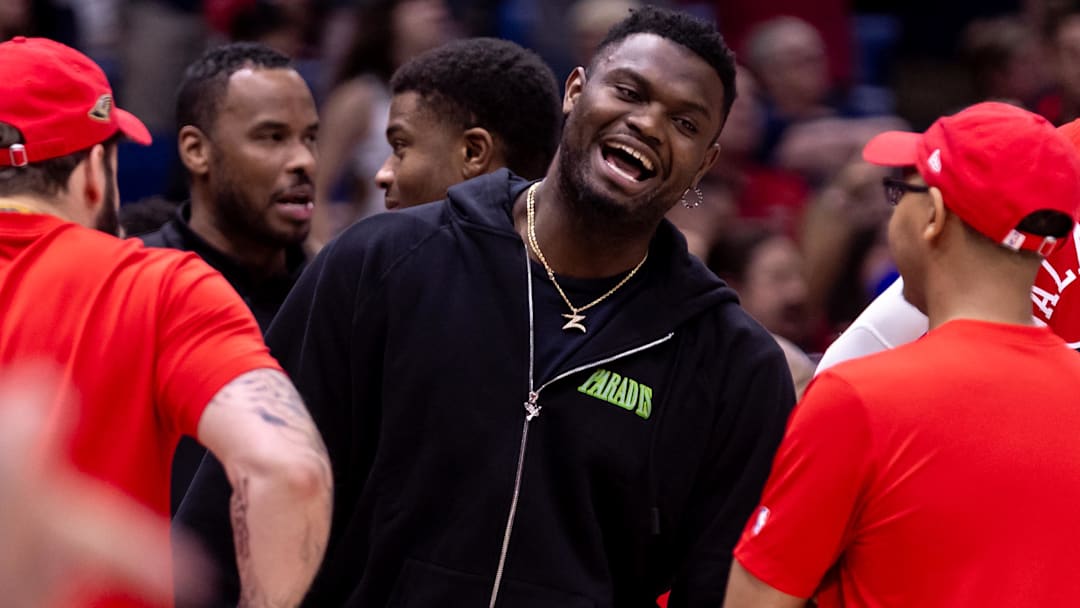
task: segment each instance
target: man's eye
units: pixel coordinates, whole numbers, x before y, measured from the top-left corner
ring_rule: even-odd
[[[616,84],[615,88],[617,92],[620,97],[632,101],[639,101],[641,98],[639,94],[633,89],[625,86],[617,85]]]
[[[696,124],[689,120],[684,118],[676,118],[675,121],[678,126],[682,129],[691,134],[696,134],[698,131]]]

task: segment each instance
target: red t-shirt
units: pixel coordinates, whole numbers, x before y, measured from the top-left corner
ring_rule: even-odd
[[[198,422],[207,403],[227,383],[244,372],[262,368],[281,369],[266,348],[253,316],[224,278],[191,253],[144,248],[138,240],[124,241],[51,216],[0,213],[0,371],[25,363],[45,363],[59,371],[64,381],[57,389],[55,415],[70,418],[63,426],[71,428],[68,456],[77,469],[112,486],[163,516],[168,514],[171,458],[180,434],[196,435]],[[168,542],[168,527],[162,523],[162,542]],[[136,603],[92,603],[96,605],[141,605]]]
[[[1073,286],[1080,272],[1080,224],[1077,224],[1062,246],[1048,257],[1043,263],[1032,290],[1033,312],[1035,318],[1046,324],[1072,348],[1080,350],[1080,287]]]
[[[821,607],[846,606],[948,607],[965,606],[1062,606],[1074,604],[1079,595],[1080,527],[1074,524],[1080,500],[1080,450],[1076,449],[1080,415],[1074,395],[1080,383],[1080,358],[1048,329],[960,320],[944,324],[917,341],[895,349],[840,364],[816,378],[793,413],[758,510],[751,516],[734,555],[746,570],[775,589],[806,599],[816,593]]]

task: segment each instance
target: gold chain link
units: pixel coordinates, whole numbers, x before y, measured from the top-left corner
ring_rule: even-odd
[[[539,247],[535,232],[535,192],[542,182],[538,182],[529,187],[527,194],[527,222],[528,236],[530,244],[543,266],[549,278],[564,301],[574,315],[586,310],[598,304],[610,296],[630,280],[644,264],[648,258],[648,251],[638,264],[621,280],[613,287],[605,293],[586,305],[579,307],[575,307],[557,281],[554,272]]]

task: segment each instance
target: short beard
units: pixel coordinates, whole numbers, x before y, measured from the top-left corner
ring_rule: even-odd
[[[654,201],[635,201],[635,209],[629,210],[593,188],[588,177],[589,167],[588,155],[583,149],[565,146],[565,141],[558,153],[559,180],[556,185],[562,198],[566,201],[581,225],[604,226],[604,234],[613,237],[634,236],[653,229],[663,216],[645,212],[652,209]]]
[[[94,229],[118,237],[122,237],[122,228],[119,220],[118,203],[118,194],[115,185],[112,164],[107,152],[104,159],[105,185],[104,198],[101,210],[95,219]]]
[[[268,224],[265,216],[266,206],[273,203],[265,201],[263,207],[257,207],[250,201],[246,201],[233,181],[227,177],[228,169],[224,166],[220,172],[219,179],[211,194],[213,198],[220,229],[226,234],[248,241],[276,248],[286,248],[301,243],[307,238],[308,230],[294,234],[283,234],[272,229]]]

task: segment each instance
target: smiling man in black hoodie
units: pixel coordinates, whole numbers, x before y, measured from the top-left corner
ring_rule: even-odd
[[[331,452],[337,488],[332,532],[325,562],[305,603],[309,606],[368,606],[645,607],[670,587],[670,606],[721,605],[734,544],[759,495],[794,399],[790,376],[776,342],[739,308],[735,294],[687,252],[685,242],[663,215],[682,198],[694,202],[697,183],[717,158],[716,140],[735,94],[733,57],[712,25],[683,14],[645,7],[612,29],[589,68],[578,68],[568,77],[563,107],[567,120],[559,151],[545,179],[532,185],[503,170],[452,187],[445,201],[374,217],[355,225],[323,250],[290,294],[267,339],[307,401]],[[180,518],[207,539],[228,523],[212,462],[201,470]]]

